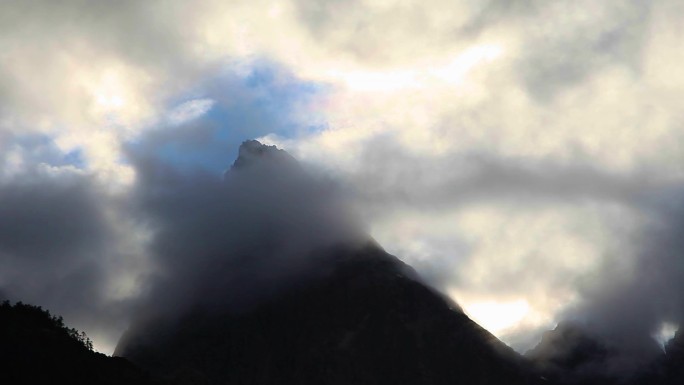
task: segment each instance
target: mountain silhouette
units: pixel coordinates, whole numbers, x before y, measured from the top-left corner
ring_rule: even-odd
[[[239,273],[219,270],[229,262],[211,260],[213,269],[201,268],[209,273],[187,285],[186,271],[177,272],[176,281],[193,289],[210,286],[192,304],[184,303],[169,311],[145,316],[134,322],[121,339],[115,352],[163,379],[191,378],[194,383],[221,384],[362,384],[366,385],[397,384],[529,384],[538,381],[520,356],[470,319],[454,302],[424,283],[412,269],[385,251],[367,235],[350,237],[320,236],[314,247],[301,247],[283,263],[279,249],[284,243],[271,233],[281,231],[271,227],[258,227],[262,239],[255,251],[248,250],[238,257],[225,250],[225,260],[239,261]],[[298,198],[321,186],[312,182],[298,162],[285,151],[248,140],[240,147],[239,156],[225,177],[227,183],[258,183],[254,195],[273,188],[284,193],[265,195],[277,203],[246,199],[242,204],[260,207],[271,204],[280,212],[288,212],[289,201],[277,202],[283,195],[299,201],[289,220],[308,231],[328,226],[337,229],[347,229],[325,216],[316,216],[327,209],[328,200]],[[276,270],[290,261],[297,261],[297,266],[285,279],[273,274],[281,281],[264,289],[257,286],[263,270]],[[249,302],[235,300],[220,305],[203,297],[241,297],[244,290]],[[289,232],[300,244],[305,243],[300,232]],[[309,201],[316,202],[315,211],[307,207]],[[292,189],[290,179],[302,184]],[[239,282],[233,286],[225,280]]]
[[[663,383],[667,385],[684,384],[684,333],[680,329],[673,339],[669,341],[665,348],[665,357],[664,357],[660,372]]]
[[[155,384],[146,373],[123,358],[108,357],[103,354],[93,352],[91,342],[84,334],[64,325],[61,317],[52,316],[48,311],[36,306],[29,305],[19,302],[13,305],[5,300],[0,306],[0,383],[9,385],[62,384],[150,385]]]
[[[171,379],[182,373],[195,373],[197,381],[210,384],[455,384],[534,384],[531,373],[517,354],[467,317],[453,302],[421,282],[410,268],[372,243],[360,248],[336,247],[318,251],[325,254],[318,276],[249,310],[239,312],[208,310],[191,311],[174,321],[155,319],[133,327],[121,340],[115,354],[120,355],[164,378]]]

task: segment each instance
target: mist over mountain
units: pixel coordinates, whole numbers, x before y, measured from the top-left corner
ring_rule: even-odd
[[[546,332],[537,346],[525,353],[526,358],[531,360],[536,369],[545,377],[561,384],[634,384],[653,383],[645,380],[657,372],[658,359],[663,357],[663,352],[655,340],[651,339],[650,344],[646,349],[634,351],[626,351],[623,344],[608,340],[581,324],[570,322],[562,322],[557,325],[555,329]]]
[[[540,343],[526,354],[549,376],[562,379],[570,384],[584,383],[653,384],[668,383],[673,373],[668,367],[679,365],[681,358],[667,349],[676,351],[677,339],[681,340],[681,331],[675,339],[667,341],[682,323],[683,293],[681,274],[684,265],[682,237],[682,221],[684,215],[680,188],[671,188],[652,196],[644,196],[638,200],[644,225],[628,239],[623,239],[617,254],[622,258],[604,266],[593,276],[582,284],[582,299],[559,314],[559,322],[555,329],[545,333]]]
[[[530,384],[540,382],[521,357],[471,320],[451,301],[421,282],[413,270],[372,242],[362,246],[342,245],[317,249],[309,256],[317,261],[298,282],[248,309],[196,307],[174,318],[151,319],[133,326],[122,338],[115,352],[164,379],[190,375],[198,383],[221,384],[245,383],[276,384],[450,384],[456,382],[486,384]]]
[[[140,318],[156,312],[174,316],[187,307],[202,306],[223,308],[248,306],[264,297],[272,295],[307,270],[315,258],[309,258],[313,249],[340,243],[353,245],[369,240],[353,211],[332,182],[311,177],[289,154],[272,146],[266,146],[254,141],[246,141],[240,148],[238,158],[223,179],[199,172],[186,174],[147,159],[140,159],[141,182],[135,193],[137,203],[136,215],[152,229],[153,240],[149,248],[156,270],[147,280],[147,292],[140,301],[141,305],[137,313]]]
[[[153,272],[145,278],[144,292],[127,308],[134,314],[129,328],[120,339],[115,354],[133,362],[105,358],[78,346],[88,338],[47,315],[18,319],[5,304],[0,319],[0,332],[13,337],[2,353],[21,364],[13,379],[25,380],[20,373],[40,364],[49,371],[79,361],[85,368],[78,381],[95,378],[132,383],[234,384],[439,384],[468,383],[476,384],[623,385],[675,385],[683,378],[681,365],[684,361],[681,332],[664,346],[664,353],[643,327],[625,329],[624,325],[644,325],[638,321],[649,315],[616,321],[615,333],[609,334],[611,317],[591,317],[623,309],[630,299],[611,290],[591,303],[605,303],[604,312],[576,309],[568,318],[584,315],[585,321],[565,321],[544,335],[540,343],[523,357],[471,320],[455,302],[426,283],[415,270],[387,252],[368,235],[352,206],[336,184],[313,174],[282,149],[247,140],[239,149],[238,157],[222,178],[200,172],[184,172],[143,156],[134,158],[141,177],[133,193],[135,214],[151,231]],[[44,332],[29,319],[55,321],[57,340]],[[655,310],[636,300],[633,312]],[[37,357],[48,360],[34,365]],[[48,346],[41,354],[36,346]]]
[[[422,282],[415,271],[384,251],[366,234],[341,196],[325,182],[310,176],[287,152],[249,140],[240,147],[239,156],[222,181],[166,179],[174,188],[141,192],[155,202],[152,214],[164,218],[155,239],[157,262],[164,267],[164,274],[155,279],[136,319],[120,341],[115,352],[159,376],[171,378],[190,373],[207,383],[337,384],[446,384],[455,381],[488,384],[528,384],[533,378],[518,355],[468,318],[457,305]],[[184,182],[193,189],[178,188]]]

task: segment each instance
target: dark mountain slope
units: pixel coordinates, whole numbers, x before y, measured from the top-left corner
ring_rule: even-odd
[[[684,384],[684,339],[680,333],[667,344],[663,352],[654,340],[637,351],[628,351],[617,341],[611,342],[595,333],[590,332],[585,325],[565,322],[560,324],[553,330],[545,333],[540,343],[533,349],[527,352],[526,356],[541,375],[562,385],[665,385]]]
[[[65,326],[61,319],[38,307],[19,303],[12,305],[8,302],[3,302],[0,306],[0,384],[16,385],[27,384],[86,384],[123,385],[152,384],[148,376],[125,359],[108,357],[102,354],[93,352],[90,342],[85,335]]]
[[[122,338],[116,353],[160,375],[173,378],[177,373],[196,373],[195,380],[213,384],[414,384],[526,384],[531,382],[520,358],[510,349],[472,321],[454,304],[419,281],[407,266],[375,245],[358,248],[340,247],[318,251],[327,254],[320,261],[317,275],[250,310],[239,312],[197,309],[184,315],[175,322],[159,319],[134,327]]]
[[[610,360],[617,352],[597,336],[591,333],[580,325],[568,322],[561,323],[553,330],[545,332],[540,342],[536,347],[525,354],[533,363],[536,369],[546,378],[552,379],[561,384],[607,385],[619,383],[619,378],[606,372]]]
[[[679,385],[684,384],[684,332],[680,329],[676,334],[674,338],[665,345],[665,354],[655,363],[652,373],[641,383],[651,385]]]

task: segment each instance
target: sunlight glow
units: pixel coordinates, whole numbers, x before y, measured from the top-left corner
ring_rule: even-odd
[[[107,110],[116,110],[121,108],[124,106],[124,102],[123,98],[119,95],[113,94],[99,93],[101,94],[97,94],[95,99],[97,103],[102,109]]]
[[[476,322],[492,333],[496,334],[506,329],[516,326],[530,311],[530,307],[527,301],[521,299],[514,301],[508,302],[488,301],[480,302],[464,305],[464,309],[469,316]]]
[[[331,78],[342,83],[350,90],[362,92],[387,92],[407,89],[420,88],[436,84],[444,84],[457,85],[462,83],[466,78],[469,72],[480,65],[489,63],[500,57],[504,50],[500,45],[484,44],[471,47],[458,55],[446,64],[425,68],[412,68],[387,71],[344,71],[335,70],[327,71],[326,77]]]
[[[678,326],[672,323],[667,322],[663,322],[659,331],[653,336],[656,340],[661,346],[663,349],[667,342],[673,338],[678,329]]]
[[[97,112],[106,114],[119,111],[127,105],[124,96],[126,92],[125,84],[119,71],[113,70],[109,70],[102,73],[98,79],[94,79],[89,86],[94,100]]]
[[[432,75],[440,80],[457,84],[462,83],[468,73],[478,65],[492,62],[500,56],[503,51],[502,47],[495,45],[478,45],[467,50],[454,59],[452,62],[445,66],[434,69],[431,72]]]
[[[408,88],[415,88],[420,86],[416,71],[401,71],[379,72],[358,71],[358,72],[345,73],[340,75],[344,83],[347,87],[356,91],[378,91],[382,92],[391,91]]]

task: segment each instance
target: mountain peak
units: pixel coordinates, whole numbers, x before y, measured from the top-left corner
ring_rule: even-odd
[[[232,169],[243,169],[259,163],[266,162],[270,164],[284,164],[289,165],[298,164],[298,162],[288,153],[284,150],[280,149],[273,145],[271,146],[263,144],[256,140],[248,140],[243,142],[239,148],[238,156],[232,166]]]

